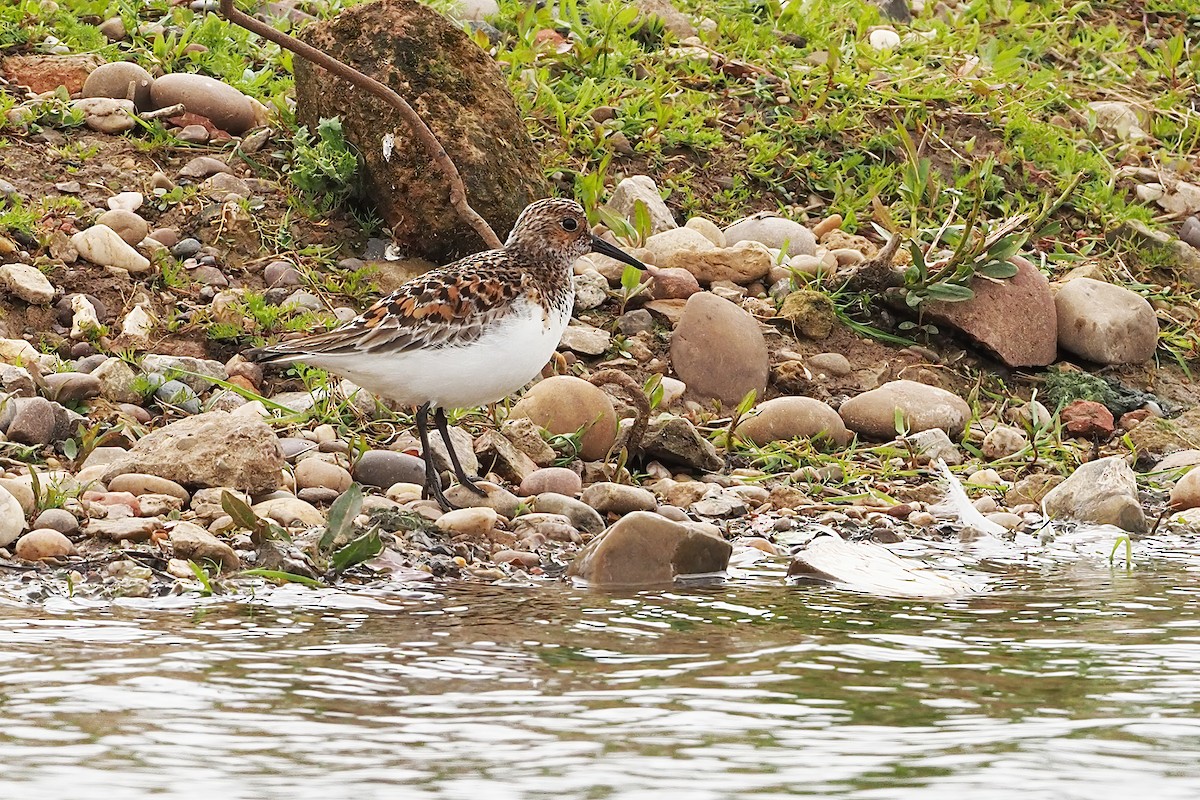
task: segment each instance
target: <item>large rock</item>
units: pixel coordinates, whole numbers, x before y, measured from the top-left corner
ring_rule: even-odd
[[[1139,498],[1135,475],[1122,458],[1114,456],[1100,459],[1083,464],[1068,478],[1049,492],[1042,501],[1045,514],[1052,518],[1113,525],[1131,532],[1144,533],[1148,528],[1146,518]]]
[[[306,42],[386,83],[412,104],[436,135],[461,174],[470,203],[503,238],[527,203],[550,194],[536,153],[505,81],[493,60],[451,21],[414,0],[383,0],[346,9],[330,21],[312,24],[300,35]],[[352,87],[303,59],[294,60],[298,122],[315,131],[319,118],[340,116],[347,140],[357,148],[364,163],[365,190],[393,231],[396,244],[409,253],[444,262],[479,251],[484,244],[450,207],[448,184],[396,111],[373,95]],[[395,133],[395,148],[388,160],[381,144],[383,135]]]
[[[838,413],[825,403],[810,397],[778,397],[760,404],[753,415],[746,418],[737,428],[737,433],[757,445],[763,445],[776,441],[784,441],[800,438],[811,438],[822,437],[841,447],[848,443],[850,435]]]
[[[930,302],[923,305],[925,315],[934,322],[955,328],[994,354],[1001,361],[1010,367],[1045,366],[1056,360],[1058,340],[1058,321],[1055,301],[1048,279],[1028,260],[1015,255],[1012,260],[1018,271],[1012,278],[997,282],[977,277],[970,286],[976,294],[973,299],[957,303]]]
[[[82,87],[82,96],[86,98],[100,97],[129,100],[134,102],[136,108],[141,111],[152,109],[151,89],[154,79],[144,68],[133,62],[112,62],[98,67],[89,74]]]
[[[1078,278],[1065,283],[1055,295],[1058,321],[1058,340],[1061,347],[1088,360],[1102,364],[1142,363],[1152,358],[1156,349],[1159,327],[1155,312],[1145,299],[1129,289],[1089,278]]]
[[[180,521],[175,523],[170,531],[169,536],[174,556],[178,558],[191,560],[200,563],[206,560],[220,565],[225,570],[232,571],[240,568],[240,561],[231,546],[219,539],[208,531],[192,522]]]
[[[278,489],[284,461],[277,437],[270,427],[251,413],[213,411],[182,419],[152,432],[139,440],[127,454],[108,466],[103,479],[107,481],[118,475],[133,472],[155,475],[192,488],[233,487],[256,495]]]
[[[596,386],[582,379],[571,376],[554,376],[536,383],[512,409],[510,419],[527,418],[553,434],[570,435],[582,430],[580,442],[580,456],[586,460],[604,459],[617,438],[617,419],[614,407],[608,395]]]
[[[55,292],[54,287],[41,271],[29,265],[17,263],[0,266],[0,287],[29,304],[47,304],[53,299]]]
[[[961,434],[971,414],[970,406],[960,397],[940,388],[908,380],[897,380],[863,393],[844,402],[838,411],[846,427],[868,438],[886,440],[896,436],[895,415],[897,408],[901,411],[909,433],[939,428],[954,436]]]
[[[637,511],[624,516],[582,550],[568,568],[567,575],[584,581],[594,586],[643,585],[669,583],[682,576],[721,574],[727,568],[732,549],[731,545],[720,538],[704,533],[651,512]]]
[[[690,394],[707,399],[717,399],[727,406],[736,405],[751,390],[761,397],[766,389],[770,366],[767,346],[758,322],[748,312],[731,302],[709,292],[700,292],[689,297],[671,340],[670,359],[677,376],[687,385]]]
[[[70,95],[81,90],[89,74],[105,62],[100,56],[92,54],[48,55],[34,54],[6,57],[0,64],[0,71],[11,84],[27,86],[33,92],[39,94],[53,91],[62,85]]]

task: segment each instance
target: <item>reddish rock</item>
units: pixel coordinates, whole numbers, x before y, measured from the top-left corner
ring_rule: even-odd
[[[12,56],[4,59],[0,71],[9,82],[29,87],[35,93],[51,92],[62,86],[72,95],[79,93],[89,74],[105,62],[100,57],[90,54],[72,55],[44,55]]]
[[[1077,400],[1064,407],[1061,413],[1061,420],[1068,433],[1077,437],[1108,439],[1114,433],[1115,425],[1113,414],[1103,405],[1097,402],[1084,400]]]
[[[1153,412],[1149,409],[1143,408],[1124,413],[1119,420],[1119,426],[1126,431],[1130,430],[1148,417],[1153,416]]]
[[[1015,255],[1011,260],[1019,269],[1015,277],[997,282],[983,278],[976,278],[971,285],[976,295],[973,299],[958,303],[931,302],[924,305],[925,315],[937,324],[953,327],[996,355],[999,360],[1011,367],[1046,366],[1056,360],[1058,333],[1055,301],[1046,277],[1029,261]]]

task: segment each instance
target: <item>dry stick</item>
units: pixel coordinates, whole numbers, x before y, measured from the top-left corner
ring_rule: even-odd
[[[456,167],[434,133],[407,101],[385,84],[337,60],[331,56],[236,9],[232,0],[220,0],[220,12],[231,22],[267,39],[382,99],[397,110],[412,133],[420,142],[449,183],[450,202],[458,214],[481,238],[490,249],[499,249],[502,243],[490,226],[469,204],[461,177]]]

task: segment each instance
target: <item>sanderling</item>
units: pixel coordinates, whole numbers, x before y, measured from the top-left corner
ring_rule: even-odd
[[[352,320],[331,331],[244,352],[246,359],[268,363],[303,362],[330,371],[384,398],[417,407],[415,419],[426,467],[424,496],[435,498],[442,508],[449,509],[429,447],[428,415],[432,409],[435,425],[445,443],[458,480],[480,495],[486,494],[464,472],[449,438],[445,409],[472,408],[503,399],[532,380],[551,358],[571,317],[574,299],[571,264],[581,256],[594,251],[644,270],[643,263],[591,233],[583,207],[570,199],[544,199],[526,206],[502,248],[475,254],[411,280]]]

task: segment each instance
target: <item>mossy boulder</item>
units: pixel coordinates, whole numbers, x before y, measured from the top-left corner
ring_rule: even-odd
[[[329,21],[306,27],[301,39],[390,86],[411,104],[434,132],[462,175],[469,202],[503,239],[528,202],[550,195],[536,151],[522,122],[509,89],[495,62],[452,22],[414,0],[381,0],[347,9]],[[397,244],[408,253],[442,263],[485,249],[484,243],[454,211],[449,200],[449,184],[395,109],[371,94],[350,85],[298,57],[294,60],[297,122],[315,131],[319,118],[340,116],[346,138],[362,156],[365,192],[392,230]],[[381,140],[388,133],[395,135],[394,150],[386,157]]]

